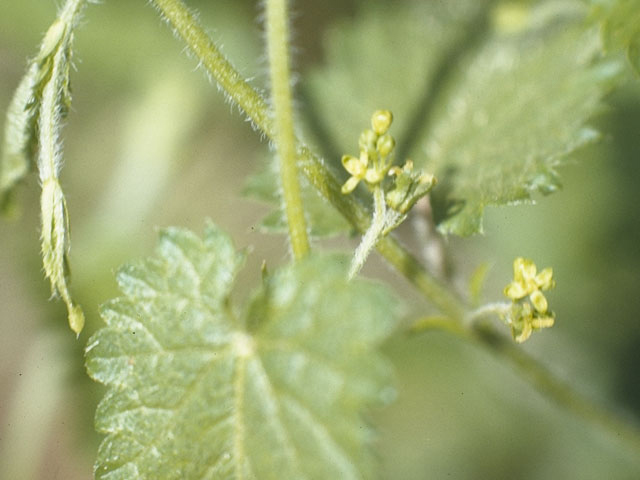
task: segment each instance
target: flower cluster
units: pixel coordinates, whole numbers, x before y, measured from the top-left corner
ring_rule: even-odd
[[[359,139],[359,156],[343,155],[342,160],[343,166],[351,176],[342,187],[342,194],[349,194],[356,188],[360,181],[364,181],[369,187],[379,186],[387,176],[393,178],[393,183],[384,187],[386,203],[394,210],[400,214],[405,215],[419,199],[427,194],[436,183],[435,176],[413,170],[413,162],[408,159],[403,167],[393,166],[393,151],[395,147],[395,140],[388,132],[393,120],[392,112],[385,110],[379,110],[373,113],[371,120],[371,129],[367,129],[362,132]]]
[[[359,157],[348,155],[342,156],[342,163],[344,167],[351,176],[342,187],[342,193],[347,194],[353,191],[360,181],[364,180],[369,186],[379,185],[391,167],[392,161],[391,154],[395,146],[395,139],[387,133],[393,119],[391,111],[379,110],[372,115],[371,122],[372,129],[367,129],[362,132],[359,139]]]
[[[361,268],[370,252],[379,240],[401,224],[407,217],[409,211],[418,200],[429,192],[435,183],[435,178],[431,175],[413,171],[413,162],[409,159],[402,168],[397,166],[393,167],[393,151],[395,147],[395,140],[388,132],[393,120],[392,112],[386,110],[376,110],[371,117],[371,128],[363,130],[359,139],[359,156],[343,155],[342,163],[347,172],[351,175],[341,188],[342,194],[348,194],[354,191],[358,184],[363,180],[373,195],[373,214],[371,222],[356,250],[348,278],[353,278]]]
[[[399,213],[406,214],[420,198],[427,194],[433,187],[436,183],[436,179],[433,175],[419,171],[413,171],[413,161],[407,160],[402,168],[396,166],[389,169],[389,175],[394,176],[395,180],[394,187],[387,192],[386,197],[387,204]]]
[[[555,287],[552,268],[546,268],[538,273],[536,265],[533,261],[518,257],[513,263],[514,275],[514,280],[504,288],[504,294],[512,300],[512,307],[507,317],[507,322],[511,328],[512,334],[516,342],[521,343],[527,340],[531,335],[533,331],[553,326],[556,317],[549,309],[547,300],[542,292]]]

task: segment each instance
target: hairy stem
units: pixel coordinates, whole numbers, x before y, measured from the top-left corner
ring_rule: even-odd
[[[155,7],[172,28],[177,36],[184,40],[191,52],[213,77],[222,90],[249,118],[253,123],[254,127],[262,131],[270,138],[274,139],[274,131],[266,102],[258,92],[249,85],[242,75],[238,72],[218,49],[199,23],[194,15],[186,6],[182,0],[148,0]]]
[[[181,0],[149,0],[155,6],[180,38],[184,40],[197,59],[217,81],[220,87],[242,110],[259,130],[272,140],[275,140],[275,127],[268,114],[267,103],[257,91],[240,75],[208,36],[193,14]],[[302,171],[312,184],[359,232],[364,233],[369,227],[371,215],[368,209],[352,196],[342,195],[341,184],[333,172],[305,146],[297,142]],[[418,261],[403,248],[394,238],[387,236],[378,242],[377,248],[380,253],[405,276],[431,301],[450,317],[463,318],[463,312],[459,299],[421,267]]]
[[[67,306],[69,326],[79,336],[85,322],[82,310],[73,300],[69,288],[69,270],[67,257],[69,250],[69,222],[66,203],[59,179],[62,162],[62,144],[60,138],[63,121],[70,103],[69,75],[71,64],[73,33],[86,0],[68,0],[60,12],[58,19],[52,24],[44,38],[42,47],[37,59],[41,73],[42,91],[34,94],[35,98],[40,96],[37,122],[38,138],[38,153],[37,164],[42,191],[41,198],[41,248],[45,275],[50,280],[53,293],[59,295]]]
[[[348,275],[349,280],[354,278],[363,266],[366,260],[380,238],[385,227],[386,207],[383,191],[381,185],[376,185],[373,193],[374,199],[374,206],[373,219],[355,252]]]
[[[287,0],[266,0],[266,32],[268,55],[270,63],[271,98],[274,112],[275,142],[279,158],[280,177],[283,193],[284,208],[289,228],[289,236],[294,256],[297,260],[303,257],[309,252],[309,244],[298,176],[296,142],[294,131],[292,101],[291,96],[288,48]]]
[[[181,0],[149,0],[159,10],[180,37],[184,39],[193,53],[229,96],[267,137],[275,139],[274,129],[269,117],[266,103],[255,89],[249,85],[220,52],[185,6]],[[591,423],[616,435],[628,445],[640,451],[640,433],[628,427],[624,428],[625,434],[614,426],[624,424],[614,416],[585,399],[558,380],[544,367],[517,347],[496,334],[491,335],[476,328],[473,336],[482,346],[497,353],[518,367],[528,381],[544,395]],[[468,339],[472,331],[464,327],[464,321],[468,314],[468,307],[458,296],[427,272],[413,256],[390,235],[381,239],[376,246],[381,255],[401,273],[456,326],[444,328],[441,320],[438,328],[456,332]],[[368,208],[352,196],[341,195],[341,183],[329,168],[305,146],[297,142],[298,155],[301,160],[301,169],[310,182],[359,232],[364,233],[369,228],[371,215]]]
[[[506,302],[494,302],[482,306],[468,313],[466,320],[467,323],[470,324],[479,319],[494,314],[494,315],[503,316],[507,314],[511,308],[511,304]]]

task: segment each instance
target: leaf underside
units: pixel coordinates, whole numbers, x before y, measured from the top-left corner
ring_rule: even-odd
[[[309,79],[309,96],[321,121],[341,153],[355,151],[358,133],[374,108],[390,108],[394,113],[394,134],[399,140],[397,151],[411,157],[418,166],[436,175],[439,182],[432,195],[434,214],[442,232],[465,235],[481,232],[484,207],[491,205],[507,205],[529,201],[533,192],[551,193],[559,187],[557,169],[573,151],[598,137],[587,121],[601,109],[601,100],[622,76],[620,58],[603,59],[598,32],[586,21],[587,8],[582,2],[569,0],[541,2],[533,6],[525,4],[460,0],[455,2],[422,2],[391,10],[371,8],[352,25],[332,31],[328,44],[328,66],[313,73]]]
[[[369,448],[372,432],[362,416],[363,406],[384,401],[389,393],[389,367],[374,349],[393,329],[393,300],[380,285],[346,281],[346,259],[334,256],[312,257],[269,276],[242,315],[236,316],[229,303],[233,280],[243,261],[226,235],[210,224],[202,240],[189,231],[174,228],[162,231],[156,256],[121,269],[116,277],[124,296],[107,303],[101,311],[107,326],[90,338],[87,350],[87,370],[93,379],[110,387],[96,414],[97,430],[106,434],[98,455],[95,474],[97,479],[346,479],[369,478],[373,470]]]

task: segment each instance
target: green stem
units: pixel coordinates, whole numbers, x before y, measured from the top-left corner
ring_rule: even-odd
[[[466,308],[462,300],[454,293],[442,284],[427,271],[422,266],[417,259],[410,253],[393,237],[387,236],[380,240],[377,245],[378,252],[404,276],[435,306],[443,313],[454,321],[462,323],[466,315]]]
[[[85,320],[82,310],[73,300],[69,288],[69,269],[68,265],[69,239],[69,221],[65,198],[60,183],[59,177],[63,160],[61,134],[63,119],[69,107],[70,100],[69,85],[69,75],[71,63],[73,33],[86,0],[68,0],[60,12],[59,16],[49,29],[45,37],[37,59],[42,77],[40,86],[41,92],[32,92],[39,102],[37,118],[38,146],[37,166],[42,189],[41,198],[41,249],[45,275],[50,281],[53,293],[59,295],[67,306],[69,325],[78,337],[83,328]]]
[[[274,129],[269,114],[267,104],[260,94],[249,85],[242,75],[238,72],[218,49],[197,20],[195,15],[191,12],[181,0],[150,0],[151,4],[156,8],[172,28],[175,34],[183,40],[197,59],[213,77],[225,94],[239,106],[248,116],[252,122],[254,127],[259,129],[272,139],[274,138]]]
[[[606,432],[640,454],[640,430],[606,409],[584,397],[568,385],[556,378],[550,370],[528,354],[519,346],[484,322],[469,322],[465,324],[447,317],[433,316],[418,319],[409,330],[412,334],[431,331],[445,331],[467,341],[475,342],[498,357],[500,361],[508,363],[515,371],[544,397],[554,402],[588,423]],[[489,313],[497,313],[501,306],[497,303],[492,311],[479,312],[473,318],[479,318]]]
[[[375,185],[373,194],[374,198],[374,206],[373,219],[355,252],[348,275],[349,280],[354,278],[363,266],[366,260],[380,238],[385,227],[386,207],[383,188],[379,185]]]
[[[495,302],[493,303],[486,304],[472,311],[467,315],[466,322],[467,324],[471,324],[484,317],[487,317],[491,315],[496,315],[500,317],[503,317],[508,314],[512,307],[512,304],[507,302]]]
[[[420,333],[428,331],[445,331],[456,335],[463,338],[470,338],[469,330],[465,328],[462,324],[445,316],[435,315],[421,318],[415,321],[413,325],[409,329],[409,333]]]
[[[465,308],[461,299],[423,268],[418,260],[410,253],[392,236],[388,235],[380,239],[375,248],[389,263],[412,283],[427,299],[449,317],[462,320],[466,314]],[[335,207],[359,232],[364,234],[369,228],[372,215],[368,208],[364,205],[353,195],[342,195],[341,190],[341,184],[334,173],[319,159],[312,154],[307,147],[303,146],[299,148],[302,160],[301,167],[304,174],[317,191]]]
[[[234,100],[257,127],[270,139],[275,138],[273,125],[269,118],[266,103],[255,89],[248,84],[219,51],[181,0],[149,0],[159,10],[180,37],[184,39],[196,57],[207,69],[218,82],[221,88]],[[640,433],[628,427],[616,427],[624,424],[614,416],[583,399],[575,392],[554,378],[552,374],[516,346],[496,334],[490,335],[475,328],[473,337],[484,347],[499,354],[520,369],[527,380],[542,393],[562,406],[572,411],[588,422],[615,434],[628,445],[640,451]],[[449,331],[458,331],[464,338],[469,338],[470,330],[462,327],[469,311],[463,301],[426,271],[414,257],[390,235],[378,241],[377,248],[381,255],[409,280],[418,290],[450,319],[452,325]],[[341,195],[341,183],[327,165],[306,147],[298,142],[298,155],[301,161],[300,167],[313,186],[325,198],[362,234],[369,228],[371,216],[370,210],[352,195]]]
[[[266,0],[266,32],[268,55],[270,62],[271,95],[275,118],[275,143],[279,156],[280,176],[283,192],[284,207],[289,227],[289,235],[294,257],[299,260],[309,252],[309,243],[307,235],[307,229],[298,178],[296,143],[294,132],[292,101],[291,96],[288,48],[287,8],[286,0]]]
[[[556,378],[552,372],[535,360],[521,348],[486,324],[476,322],[469,331],[473,339],[494,353],[502,360],[508,360],[512,367],[538,391],[544,396],[589,423],[597,426],[640,454],[640,430],[632,424],[623,420],[606,409],[582,396],[569,386]]]

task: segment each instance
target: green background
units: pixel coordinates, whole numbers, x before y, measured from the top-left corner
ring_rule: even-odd
[[[41,273],[38,236],[38,184],[31,176],[19,193],[23,216],[0,227],[0,479],[89,479],[99,439],[92,429],[93,412],[103,390],[84,375],[83,347],[88,335],[100,326],[96,306],[116,294],[113,270],[124,261],[148,254],[155,244],[157,227],[178,224],[200,232],[207,217],[231,233],[238,246],[253,248],[239,279],[238,297],[246,296],[259,281],[262,259],[275,266],[287,261],[286,239],[259,234],[256,227],[267,209],[241,197],[245,177],[261,166],[269,151],[235,109],[230,108],[145,1],[109,0],[89,7],[76,38],[76,72],[72,73],[73,105],[65,130],[65,166],[62,177],[72,224],[72,289],[87,314],[88,325],[78,341],[67,328],[65,307],[59,302],[47,302],[50,290]],[[487,209],[484,236],[446,240],[454,281],[462,286],[479,263],[492,265],[485,290],[487,300],[497,300],[511,275],[511,261],[518,255],[534,259],[539,267],[553,266],[559,287],[548,295],[558,320],[554,328],[535,335],[524,348],[582,393],[637,423],[640,416],[640,325],[639,320],[640,214],[639,209],[640,91],[634,83],[609,98],[610,107],[595,122],[605,133],[603,142],[577,154],[575,163],[561,169],[564,188],[553,196],[536,198],[537,205]],[[441,332],[414,336],[399,334],[385,347],[395,366],[398,398],[391,407],[373,413],[379,432],[377,447],[382,479],[639,479],[640,460],[613,438],[596,430],[548,402],[492,355]],[[258,1],[221,0],[189,2],[201,12],[200,18],[240,71],[260,85],[267,83]],[[0,110],[4,112],[26,64],[55,15],[55,2],[42,0],[3,2],[0,26]],[[294,1],[295,65],[303,85],[306,73],[323,66],[323,40],[327,27],[337,20],[349,23],[367,3]],[[416,316],[429,309],[406,284],[373,256],[363,273],[388,278]],[[418,252],[420,241],[407,226],[398,233]],[[355,247],[357,238],[329,243],[343,249]],[[299,113],[305,115],[304,100],[299,100]]]

